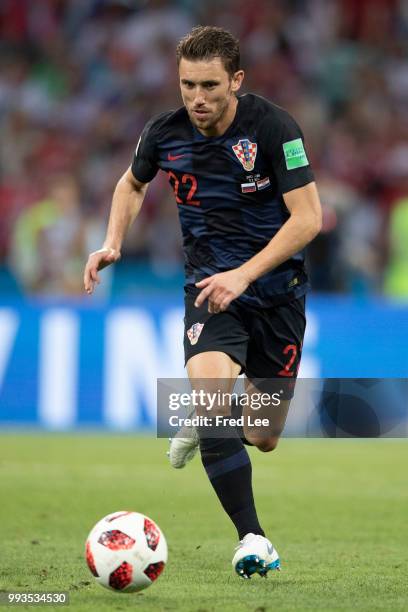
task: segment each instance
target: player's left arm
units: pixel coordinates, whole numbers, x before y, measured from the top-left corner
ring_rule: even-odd
[[[322,214],[320,201],[315,181],[293,190],[283,195],[286,206],[290,212],[290,216],[264,249],[245,263],[238,269],[247,277],[249,284],[261,276],[277,267],[296,253],[302,250],[308,243],[312,241],[321,230]]]
[[[290,214],[289,218],[266,246],[258,253],[238,268],[206,278],[195,284],[201,291],[194,304],[198,307],[208,298],[208,312],[217,313],[226,310],[231,302],[244,292],[250,284],[263,275],[277,267],[303,248],[320,232],[322,219],[321,206],[316,184],[312,182],[283,194],[284,200]]]

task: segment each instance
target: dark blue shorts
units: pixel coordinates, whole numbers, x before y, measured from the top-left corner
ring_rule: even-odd
[[[241,373],[245,373],[250,380],[279,379],[289,382],[295,380],[299,368],[306,322],[305,313],[305,296],[280,305],[265,308],[261,307],[249,306],[237,300],[233,301],[225,312],[214,314],[209,313],[207,301],[198,308],[194,307],[194,302],[200,291],[193,287],[187,286],[185,293],[185,325],[184,340],[185,364],[193,356],[202,352],[219,351],[226,353],[236,362],[241,365]],[[265,380],[263,387],[267,386],[267,380]]]

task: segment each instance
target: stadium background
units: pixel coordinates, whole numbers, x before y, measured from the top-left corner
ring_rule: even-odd
[[[2,0],[0,12],[0,426],[36,426],[57,430],[86,426],[130,430],[150,428],[154,422],[156,377],[183,377],[181,345],[182,256],[176,206],[163,173],[151,185],[141,214],[125,243],[122,263],[103,273],[103,283],[92,298],[82,296],[82,269],[88,253],[102,244],[113,187],[131,160],[141,129],[152,114],[180,105],[174,54],[175,42],[197,23],[225,26],[240,37],[246,78],[243,90],[259,92],[290,111],[303,128],[324,207],[323,231],[308,250],[309,269],[314,290],[309,302],[309,320],[301,375],[315,377],[408,377],[408,6],[403,0],[224,1],[195,4],[192,0],[139,2],[128,0]]]

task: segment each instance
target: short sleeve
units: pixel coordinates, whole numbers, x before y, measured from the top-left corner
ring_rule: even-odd
[[[297,123],[289,114],[282,110],[279,114],[268,114],[262,123],[261,136],[262,140],[260,144],[264,152],[269,159],[278,185],[279,190],[282,194],[305,185],[315,180],[311,169],[305,146],[303,134]]]
[[[155,131],[153,128],[153,121],[148,122],[143,130],[135,151],[131,168],[133,174],[136,179],[143,183],[148,183],[154,178],[158,171],[158,167],[156,157],[156,142]]]

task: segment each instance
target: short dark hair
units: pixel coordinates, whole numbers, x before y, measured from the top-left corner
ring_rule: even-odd
[[[240,58],[239,41],[228,31],[218,27],[212,26],[197,26],[192,29],[191,32],[181,39],[177,46],[176,50],[177,64],[179,65],[182,58],[194,61],[203,60],[210,60],[216,57],[220,57],[227,72],[232,77],[234,73],[240,69]]]

